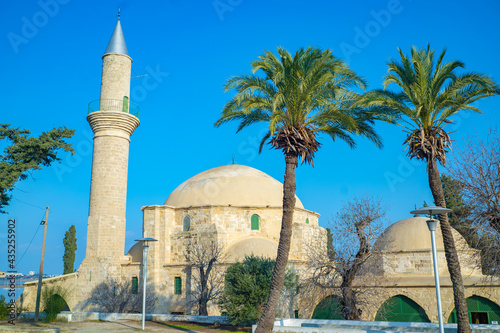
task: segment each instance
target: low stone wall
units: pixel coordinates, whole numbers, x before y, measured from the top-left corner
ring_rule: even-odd
[[[365,332],[437,332],[439,327],[438,323],[395,322],[356,321],[336,320],[293,319],[284,319],[275,322],[273,331],[285,333],[329,333],[341,331],[350,331],[358,333]],[[473,333],[492,333],[500,331],[500,325],[471,325],[471,329]],[[445,333],[455,333],[457,330],[457,324],[444,324]],[[256,325],[253,325],[252,332],[255,332]]]
[[[66,322],[75,322],[89,320],[113,321],[120,320],[131,320],[142,321],[142,313],[110,313],[88,312],[76,312],[64,311],[57,315],[57,319]],[[228,324],[228,318],[223,316],[204,316],[182,315],[158,314],[146,314],[145,319],[148,321],[158,321],[162,322],[169,321],[190,322],[212,324],[218,323],[219,324]],[[34,312],[21,313],[19,317],[25,319],[34,319]],[[44,318],[45,313],[40,313],[40,318]]]

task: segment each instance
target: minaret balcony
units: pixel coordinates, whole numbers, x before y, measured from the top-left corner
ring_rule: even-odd
[[[102,99],[93,101],[88,104],[88,112],[89,114],[96,111],[114,111],[125,112],[130,114],[138,118],[139,118],[140,108],[136,105],[128,101],[128,98],[125,97],[123,100],[115,99]]]

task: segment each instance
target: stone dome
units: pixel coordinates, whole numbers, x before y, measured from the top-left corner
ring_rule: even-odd
[[[143,258],[143,249],[142,242],[137,242],[131,247],[127,254],[131,256],[132,262],[141,262],[142,264]]]
[[[178,186],[170,195],[165,202],[165,205],[177,207],[201,206],[205,205],[242,206],[250,207],[259,206],[281,207],[283,196],[283,186],[280,182],[263,172],[251,167],[232,164],[213,168],[198,174],[190,178]],[[301,202],[296,196],[296,208],[304,208]]]
[[[251,237],[238,241],[227,248],[226,252],[228,255],[228,259],[235,261],[240,261],[244,260],[245,256],[253,255],[259,257],[265,257],[275,259],[277,254],[278,244],[269,239],[257,237]]]
[[[373,247],[373,251],[378,252],[403,252],[423,250],[431,250],[432,248],[430,232],[426,222],[429,219],[425,217],[414,217],[402,220],[393,224],[386,229],[377,240]],[[458,231],[452,228],[452,232],[457,250],[465,250],[469,248],[465,240]],[[439,222],[435,233],[436,241],[436,251],[444,251],[444,246]]]

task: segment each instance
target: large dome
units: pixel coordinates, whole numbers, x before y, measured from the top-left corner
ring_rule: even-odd
[[[430,232],[426,222],[429,219],[425,217],[412,217],[395,223],[388,227],[377,240],[373,247],[373,251],[390,252],[399,252],[421,250],[428,250],[432,249]],[[457,250],[464,250],[469,248],[464,238],[456,230],[452,228],[452,232]],[[439,222],[435,233],[436,241],[436,251],[444,251],[444,246]]]
[[[263,206],[278,207],[282,206],[283,192],[283,186],[280,182],[268,175],[256,169],[246,166],[233,164],[218,167],[205,171],[190,178],[177,187],[170,195],[165,202],[165,205],[177,207],[183,207],[209,205],[254,206]],[[296,208],[303,208],[303,205],[296,196]]]

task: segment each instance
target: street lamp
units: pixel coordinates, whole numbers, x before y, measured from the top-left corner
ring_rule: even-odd
[[[412,214],[428,214],[430,217],[430,219],[426,221],[431,234],[432,251],[434,268],[435,282],[438,315],[439,325],[439,329],[440,333],[444,333],[444,329],[442,315],[442,311],[440,291],[440,287],[436,248],[435,233],[437,226],[437,220],[433,219],[433,214],[439,214],[451,212],[453,210],[437,206],[430,206],[428,207],[423,207],[416,210],[409,212]]]
[[[157,239],[151,238],[141,238],[134,241],[139,241],[143,243],[143,297],[142,318],[142,330],[144,330],[145,324],[146,299],[146,283],[147,261],[147,257],[149,246],[149,242],[153,242],[157,241]]]

